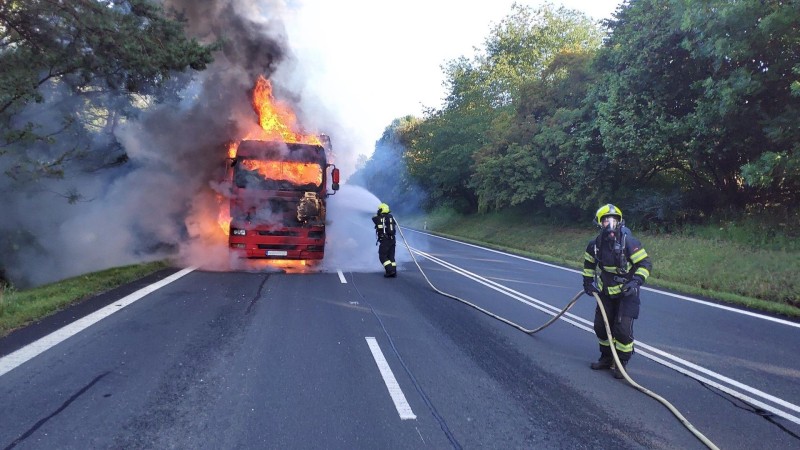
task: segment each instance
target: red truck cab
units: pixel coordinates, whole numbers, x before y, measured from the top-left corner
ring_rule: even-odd
[[[228,173],[231,184],[229,245],[230,251],[244,258],[259,258],[293,260],[321,260],[324,256],[326,234],[325,229],[327,197],[339,189],[339,170],[329,162],[329,138],[322,136],[324,145],[254,140],[240,141],[235,155],[230,161]]]

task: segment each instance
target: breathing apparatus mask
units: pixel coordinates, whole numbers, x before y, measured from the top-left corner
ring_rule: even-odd
[[[601,223],[603,239],[611,240],[616,238],[618,232],[621,225],[621,222],[617,216],[608,215],[601,218]]]

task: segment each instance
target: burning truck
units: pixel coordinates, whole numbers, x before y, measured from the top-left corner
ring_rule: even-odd
[[[321,260],[324,256],[326,233],[326,198],[339,189],[339,170],[332,162],[333,157],[330,139],[327,135],[304,135],[291,130],[296,120],[291,110],[273,101],[270,82],[261,76],[254,87],[253,102],[262,131],[230,144],[226,164],[226,182],[230,187],[226,220],[220,221],[227,224],[229,248],[232,253],[243,258],[259,258],[289,260]]]

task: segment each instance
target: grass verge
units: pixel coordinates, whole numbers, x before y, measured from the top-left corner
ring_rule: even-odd
[[[53,283],[22,291],[17,291],[11,288],[0,289],[0,337],[4,336],[17,329],[81,301],[143,277],[169,266],[167,262],[159,261],[148,263],[114,268],[78,276]]]

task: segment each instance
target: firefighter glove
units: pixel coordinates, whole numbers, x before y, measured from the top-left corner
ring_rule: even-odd
[[[584,291],[587,295],[592,296],[593,296],[593,292],[594,293],[600,294],[600,291],[595,287],[593,283],[584,283]]]
[[[642,282],[639,278],[634,277],[623,286],[623,292],[627,292],[633,289],[637,289],[641,286]]]

